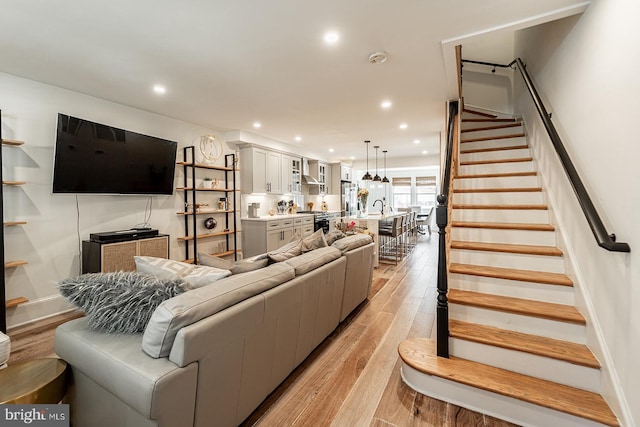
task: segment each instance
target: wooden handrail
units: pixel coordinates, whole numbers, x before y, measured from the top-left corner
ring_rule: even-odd
[[[558,155],[567,176],[598,245],[603,248],[615,252],[630,252],[630,246],[626,243],[616,241],[616,234],[608,232],[571,159],[556,129],[551,120],[551,115],[547,111],[521,58],[517,58],[507,65],[479,61],[461,60],[463,62],[502,68],[511,68],[515,65],[519,71],[530,94],[555,150]]]

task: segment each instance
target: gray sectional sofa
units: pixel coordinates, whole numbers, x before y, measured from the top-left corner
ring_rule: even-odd
[[[331,246],[313,250],[285,261],[276,263],[255,271],[233,275],[206,286],[183,293],[167,300],[156,308],[143,334],[110,334],[89,329],[86,318],[75,320],[57,327],[54,350],[70,365],[72,372],[69,390],[73,426],[137,427],[234,426],[240,424],[368,295],[372,280],[374,245],[368,235],[356,235],[339,240]]]

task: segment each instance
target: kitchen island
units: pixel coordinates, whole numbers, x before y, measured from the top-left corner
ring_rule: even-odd
[[[374,251],[375,260],[374,261],[374,267],[379,266],[379,239],[378,235],[380,221],[381,222],[393,221],[393,218],[407,214],[404,212],[395,212],[397,213],[382,214],[378,213],[372,214],[367,214],[359,216],[349,216],[341,217],[340,221],[347,224],[354,222],[357,227],[366,228],[372,235],[376,245]]]

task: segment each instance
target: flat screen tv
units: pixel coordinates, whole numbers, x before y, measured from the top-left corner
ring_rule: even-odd
[[[173,193],[176,161],[177,142],[161,139],[63,114],[58,114],[57,133],[53,174],[53,193],[127,194],[138,195],[169,195]]]

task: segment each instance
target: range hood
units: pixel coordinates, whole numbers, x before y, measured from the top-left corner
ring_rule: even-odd
[[[321,183],[317,181],[317,179],[311,176],[310,175],[309,163],[308,159],[304,158],[302,160],[302,173],[303,183],[305,183],[309,185],[320,185]]]

